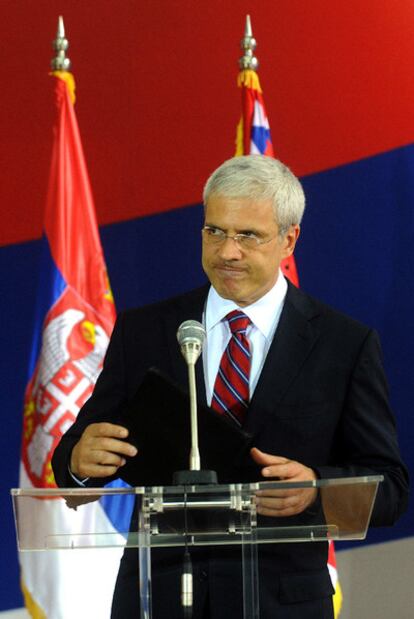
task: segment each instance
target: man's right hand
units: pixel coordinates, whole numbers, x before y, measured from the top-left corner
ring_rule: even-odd
[[[70,469],[73,474],[80,479],[92,477],[98,478],[111,476],[117,473],[118,469],[126,463],[125,456],[134,457],[137,453],[136,447],[129,443],[124,441],[128,436],[128,430],[121,426],[105,422],[90,424],[84,431],[80,439],[73,448],[70,463]]]

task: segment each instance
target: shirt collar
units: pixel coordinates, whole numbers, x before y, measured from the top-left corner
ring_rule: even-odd
[[[286,280],[280,270],[275,284],[266,294],[251,305],[241,308],[233,301],[222,298],[211,285],[207,300],[205,316],[205,325],[207,333],[217,325],[230,312],[236,309],[243,311],[250,319],[255,326],[260,330],[265,337],[268,337],[271,331],[275,316],[281,308],[285,298],[288,286]]]

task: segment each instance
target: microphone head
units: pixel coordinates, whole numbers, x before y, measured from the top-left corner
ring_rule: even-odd
[[[186,343],[191,342],[197,342],[202,348],[206,334],[205,330],[202,324],[195,320],[185,320],[179,327],[177,331],[177,339],[180,346]]]
[[[184,357],[188,363],[195,363],[200,355],[206,334],[205,330],[202,324],[195,320],[187,320],[180,325],[177,331],[177,339]]]

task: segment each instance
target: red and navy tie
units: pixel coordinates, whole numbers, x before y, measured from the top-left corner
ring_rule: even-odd
[[[216,411],[228,414],[238,425],[243,425],[249,401],[249,383],[251,360],[251,353],[246,331],[251,321],[243,312],[236,310],[231,312],[226,316],[232,335],[222,357],[215,383],[211,405]]]

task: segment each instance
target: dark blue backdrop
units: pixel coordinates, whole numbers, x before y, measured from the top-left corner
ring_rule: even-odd
[[[374,327],[380,332],[384,353],[384,361],[391,388],[391,400],[397,417],[402,453],[410,469],[414,473],[414,421],[411,411],[414,359],[414,331],[410,328],[414,307],[414,145],[301,179],[307,196],[307,207],[296,257],[302,289]],[[34,311],[35,293],[38,281],[40,241],[27,243],[0,248],[1,313],[0,332],[2,351],[0,366],[1,385],[0,400],[3,425],[0,441],[4,470],[1,480],[0,506],[1,520],[0,531],[2,554],[9,559],[0,563],[0,593],[3,609],[21,605],[18,583],[18,571],[9,488],[17,486],[22,422],[22,401],[26,380]],[[103,227],[101,233],[108,269],[118,310],[147,303],[189,289],[205,281],[200,265],[200,230],[202,223],[202,206],[195,205],[162,214]],[[414,510],[411,502],[410,510],[393,529],[370,530],[367,543],[414,535]]]

